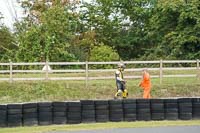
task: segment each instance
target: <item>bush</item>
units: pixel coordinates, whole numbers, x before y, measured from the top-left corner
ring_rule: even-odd
[[[90,61],[96,61],[101,62],[105,61],[103,62],[110,61],[119,61],[120,58],[119,57],[118,53],[111,47],[101,44],[99,45],[101,46],[95,46],[91,51],[90,56],[89,60],[90,58]],[[110,65],[94,65],[93,68],[112,68],[112,66]]]

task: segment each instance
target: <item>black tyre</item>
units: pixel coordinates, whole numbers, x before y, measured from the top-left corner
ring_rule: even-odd
[[[96,103],[92,100],[82,100],[80,101],[82,105],[94,105]]]
[[[82,105],[82,110],[95,110],[95,106],[93,105]]]
[[[127,110],[123,110],[124,114],[136,114],[137,112],[137,110],[135,109],[125,109]]]
[[[22,109],[22,104],[8,104],[7,107],[7,109]]]
[[[61,107],[66,108],[66,102],[53,102],[52,105],[54,107],[60,107],[63,108]]]
[[[36,108],[37,108],[38,104],[37,106],[37,103],[26,103],[22,105],[23,107],[23,109]]]
[[[22,115],[20,114],[16,114],[18,115],[8,115],[7,121],[7,125],[10,127],[22,126]]]
[[[109,110],[96,110],[95,115],[109,115]]]
[[[52,107],[52,103],[50,102],[42,102],[38,103],[38,105],[39,109],[41,107],[50,107],[51,108]]]
[[[154,120],[164,120],[165,118],[165,114],[163,113],[152,113],[151,115],[151,119]]]
[[[108,110],[109,109],[109,105],[96,105],[95,109],[98,110]]]
[[[123,99],[122,103],[123,101],[123,104],[136,104],[136,99]]]
[[[68,102],[68,106],[69,108],[72,107],[81,107],[81,103],[79,102]]]
[[[106,100],[98,100],[94,101],[95,103],[95,105],[108,105],[108,101]]]
[[[136,109],[137,108],[135,103],[130,103],[128,104],[124,104],[123,107],[125,109]]]
[[[38,111],[38,109],[36,108],[24,108],[23,111],[23,113],[37,113]]]
[[[17,114],[22,114],[22,109],[9,109],[8,108],[7,113],[10,115],[14,114],[12,115]]]
[[[108,122],[109,120],[109,115],[96,115],[96,122]]]
[[[38,118],[38,113],[25,113],[27,114],[23,114],[23,119],[36,118]]]
[[[109,105],[122,104],[122,100],[109,100],[108,103],[109,101]]]
[[[140,114],[141,113],[137,114],[137,120],[142,121],[150,121],[151,119],[151,114],[149,113],[144,113]]]
[[[39,107],[38,112],[52,112],[52,108],[50,107]]]
[[[7,105],[0,105],[0,110],[7,110]]]
[[[36,118],[32,118],[28,119],[24,119],[23,122],[23,126],[34,126],[38,125],[38,119]]]
[[[180,113],[179,115],[179,119],[184,120],[191,120],[192,118],[192,113]]]
[[[67,122],[67,121],[66,117],[53,117],[53,124],[66,124]]]
[[[178,118],[178,113],[165,113],[165,119],[168,120],[177,120]]]
[[[137,98],[136,103],[150,103],[150,100],[148,99],[138,99]]]

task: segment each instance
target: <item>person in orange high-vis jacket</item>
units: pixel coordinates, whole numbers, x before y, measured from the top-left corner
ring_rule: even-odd
[[[151,90],[151,85],[150,76],[148,72],[147,73],[147,69],[143,69],[142,75],[142,79],[139,85],[142,89],[143,87],[143,97],[144,99],[148,99],[151,98],[150,92]]]

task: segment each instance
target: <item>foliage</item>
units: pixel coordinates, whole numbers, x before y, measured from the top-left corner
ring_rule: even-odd
[[[11,33],[10,29],[4,25],[2,24],[0,24],[0,52],[1,50],[0,55],[0,62],[8,62],[10,58],[11,59],[12,59],[14,55],[15,51],[17,48],[16,44],[15,43],[15,38],[13,34],[14,33]],[[3,17],[0,12],[0,22],[2,18],[3,20]]]
[[[85,27],[89,29],[93,28],[95,31],[97,35],[97,41],[106,44],[115,48],[123,59],[128,59],[135,58],[139,57],[145,47],[147,47],[145,44],[145,38],[143,38],[145,35],[144,31],[147,20],[148,22],[149,12],[150,8],[146,6],[150,4],[150,1],[146,0],[136,0],[132,1],[126,0],[121,1],[121,0],[110,1],[106,0],[96,0],[96,2],[91,4],[87,4],[84,6],[88,9],[83,11],[83,22],[87,22]]]
[[[119,57],[118,52],[117,54],[115,50],[114,52],[114,49],[110,47],[103,44],[100,44],[100,46],[95,46],[91,51],[90,61],[97,61],[101,62],[102,61],[119,61]]]
[[[169,1],[160,0],[156,6],[153,11],[154,14],[152,16],[150,21],[151,21],[150,25],[149,38],[152,38],[152,43],[156,43],[158,44],[153,47],[155,51],[150,54],[151,55],[156,55],[156,49],[161,49],[160,54],[157,55],[159,57],[159,56],[164,59],[196,59],[200,57],[200,38],[199,40],[200,34],[200,1],[198,0],[185,1],[183,0],[167,0]]]
[[[100,46],[95,46],[91,51],[89,62],[90,61],[104,62],[109,61],[119,61],[120,59],[118,54],[112,47],[102,44],[98,45]],[[110,65],[93,65],[93,68],[112,68],[112,66]]]
[[[18,59],[22,61],[47,61],[45,60],[54,61],[70,61],[75,59],[73,58],[75,58],[73,54],[68,53],[67,49],[69,45],[69,42],[73,32],[71,27],[70,27],[73,22],[71,22],[70,18],[74,14],[70,14],[67,12],[68,8],[64,8],[64,7],[58,4],[40,12],[41,13],[39,19],[38,17],[39,23],[38,25],[37,22],[33,23],[31,21],[27,21],[23,22],[28,24],[32,23],[33,24],[24,31],[19,30],[23,30],[23,26],[26,28],[26,25],[19,25],[18,24],[17,31],[19,38],[19,44]]]
[[[73,38],[71,42],[71,46],[69,48],[70,52],[74,54],[79,61],[88,61],[91,55],[91,49],[95,48],[94,47],[94,46],[98,46],[97,42],[96,41],[96,33],[93,31],[87,31],[89,32],[84,32],[79,35],[77,35]]]
[[[200,57],[200,0],[125,0],[94,0],[89,3],[85,3],[81,4],[75,0],[47,0],[36,0],[32,1],[22,0],[21,6],[24,10],[25,16],[21,21],[16,23],[14,34],[9,31],[5,26],[1,25],[1,39],[6,37],[6,39],[1,42],[1,52],[0,54],[1,60],[7,60],[11,58],[16,61],[22,61],[29,62],[50,60],[48,61],[83,61],[96,60],[92,52],[96,49],[97,52],[102,43],[116,51],[119,56],[122,60],[137,60],[178,59],[196,59]],[[98,60],[104,60],[104,58],[99,55]]]

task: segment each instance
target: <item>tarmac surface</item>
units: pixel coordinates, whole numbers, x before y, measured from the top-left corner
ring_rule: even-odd
[[[116,129],[118,128],[112,129],[97,130],[93,130],[77,131],[59,131],[47,132],[50,133],[200,133],[200,126],[172,126],[170,127],[161,127],[145,128],[124,128]]]

